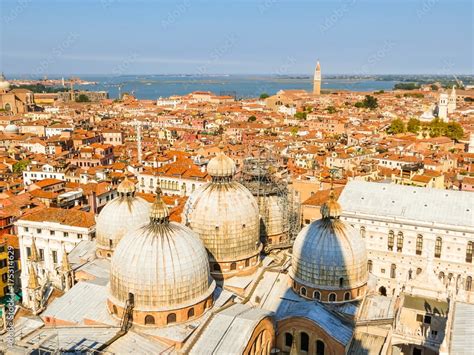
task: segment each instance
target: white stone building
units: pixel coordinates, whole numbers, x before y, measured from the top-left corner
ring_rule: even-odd
[[[458,300],[474,303],[474,289],[472,285],[474,274],[473,254],[474,232],[474,195],[469,192],[434,189],[358,181],[350,181],[339,198],[343,211],[343,218],[359,230],[366,243],[368,254],[368,268],[377,278],[377,286],[381,293],[398,294],[402,289],[402,285],[426,268],[430,257],[432,260],[433,270],[450,292],[456,292]]]
[[[95,236],[95,219],[92,213],[76,210],[69,210],[57,208],[46,208],[20,218],[15,224],[18,232],[20,251],[20,257],[23,263],[21,278],[23,295],[28,295],[29,266],[34,267],[40,285],[51,283],[59,289],[63,289],[59,268],[63,259],[63,252],[69,253],[77,244],[84,240],[91,241]],[[37,261],[33,260],[37,257]]]

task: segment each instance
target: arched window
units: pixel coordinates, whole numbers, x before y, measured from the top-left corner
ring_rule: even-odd
[[[220,271],[220,265],[218,263],[214,263],[213,268],[214,271]]]
[[[300,335],[300,350],[308,352],[309,350],[309,336],[307,333],[303,332],[301,332]]]
[[[440,280],[444,283],[445,276],[444,272],[441,271],[438,276]]]
[[[391,278],[396,278],[396,266],[395,264],[391,264],[390,275]]]
[[[168,313],[167,320],[167,324],[171,324],[176,322],[176,314],[174,313],[170,313],[169,315]]]
[[[113,304],[112,310],[113,314],[117,314],[117,307],[114,305]]]
[[[418,276],[422,271],[422,269],[421,268],[417,268],[416,273]]]
[[[344,300],[346,301],[350,300],[351,296],[350,292],[345,292],[344,296]]]
[[[188,320],[189,319],[191,318],[194,317],[195,311],[194,313],[194,308],[190,308],[187,313]]]
[[[382,285],[379,289],[379,293],[383,296],[387,296],[387,291],[385,287],[383,286]]]
[[[423,240],[423,236],[422,235],[418,235],[416,241],[416,255],[422,255]]]
[[[391,251],[393,250],[394,242],[394,232],[391,230],[390,229],[388,236],[388,250]]]
[[[360,229],[360,236],[363,238],[367,237],[366,236],[366,230],[364,226],[361,226]]]
[[[245,262],[245,267],[248,267],[250,264],[250,259],[246,259]]]
[[[369,272],[372,272],[373,266],[373,262],[372,260],[368,260],[368,262],[367,267]]]
[[[403,243],[404,239],[403,234],[402,232],[399,232],[397,236],[397,252],[402,252],[403,248]]]
[[[472,278],[473,277],[469,276],[466,278],[465,289],[467,291],[471,291],[472,289]]]
[[[331,293],[330,295],[329,293],[329,302],[335,302],[337,298],[335,293]]]
[[[319,301],[321,297],[321,295],[319,291],[314,291],[313,293],[313,297],[314,299]]]
[[[442,245],[442,239],[441,237],[437,237],[436,239],[435,246],[435,252],[434,256],[437,258],[439,258],[441,257]]]
[[[292,346],[293,340],[293,335],[290,333],[286,332],[285,335],[285,346],[290,347]]]
[[[145,318],[145,325],[153,325],[155,324],[155,320],[153,316],[151,315],[147,315]]]
[[[300,292],[300,293],[302,296],[306,296],[307,295],[307,291],[305,287],[301,287]]]
[[[325,353],[325,347],[324,343],[320,340],[317,340],[316,343],[316,355],[324,355]]]
[[[230,270],[236,270],[237,265],[235,264],[237,263],[233,262],[230,264]]]
[[[466,262],[471,263],[472,263],[473,257],[473,243],[472,241],[468,241],[466,251]]]
[[[11,107],[10,103],[6,103],[4,107],[5,111],[9,112],[11,111]]]
[[[339,278],[339,287],[342,288],[344,283],[344,279],[343,278]]]

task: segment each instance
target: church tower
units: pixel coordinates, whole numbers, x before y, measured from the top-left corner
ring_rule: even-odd
[[[438,109],[439,107],[438,113],[438,117],[444,121],[447,122],[448,120],[448,94],[446,93],[441,93],[439,98]]]
[[[313,94],[318,96],[320,95],[321,87],[321,69],[319,61],[318,60],[316,67],[314,75],[313,86]]]
[[[456,109],[456,103],[457,97],[455,89],[455,86],[453,85],[451,93],[449,97],[448,104],[448,109],[447,107],[448,113],[453,113]]]

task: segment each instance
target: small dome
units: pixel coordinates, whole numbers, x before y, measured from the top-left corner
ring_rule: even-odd
[[[207,170],[208,174],[214,178],[228,177],[232,177],[236,172],[236,166],[234,161],[223,153],[223,146],[221,143],[219,147],[222,150],[213,158],[209,162],[207,166]]]
[[[10,124],[6,126],[4,132],[7,133],[15,134],[19,133],[19,127],[14,124]]]
[[[117,192],[120,194],[131,194],[135,192],[136,191],[136,187],[135,184],[126,177],[125,177],[123,181],[119,184],[117,188]]]
[[[158,193],[157,200],[152,206],[149,223],[134,231],[128,233],[120,242],[111,260],[110,303],[123,307],[131,292],[134,298],[134,312],[163,312],[185,308],[206,300],[211,297],[215,287],[215,283],[210,276],[208,260],[206,251],[198,236],[188,228],[180,224],[169,221],[167,208]]]
[[[6,79],[3,74],[2,72],[0,75],[0,91],[8,91],[10,88],[10,84]]]
[[[125,234],[145,224],[149,219],[150,208],[151,204],[139,197],[135,197],[127,181],[127,185],[123,185],[127,179],[118,186],[119,196],[106,204],[97,217],[96,230],[96,242],[98,255],[111,257],[111,254]]]
[[[368,279],[367,262],[367,254],[365,244],[359,233],[351,226],[340,220],[341,208],[331,192],[329,201],[322,206],[321,210],[323,217],[302,229],[295,240],[293,248],[292,263],[290,275],[296,282],[314,289],[333,290],[355,289],[366,284]]]

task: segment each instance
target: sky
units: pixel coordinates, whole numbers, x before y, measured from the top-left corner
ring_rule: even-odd
[[[329,1],[307,0],[177,0],[173,1],[147,0],[0,0],[0,69],[5,75],[100,74],[124,75],[129,74],[306,74],[311,75],[319,58],[324,74],[473,74],[473,0],[333,0]]]

